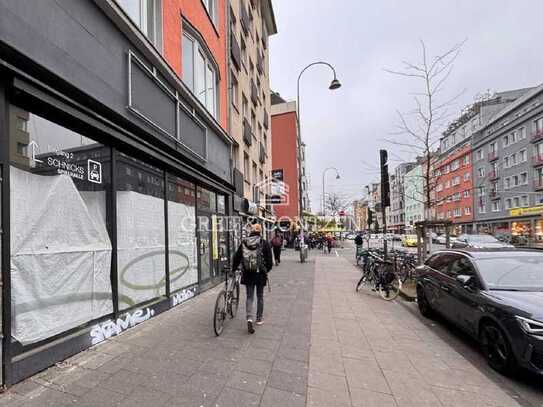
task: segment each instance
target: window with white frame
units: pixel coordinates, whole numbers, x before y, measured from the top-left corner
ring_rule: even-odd
[[[503,164],[504,168],[509,168],[510,166],[510,160],[508,156],[507,156],[505,157],[504,158],[504,162]]]
[[[455,208],[454,211],[454,217],[460,217],[462,216],[462,212],[461,208]]]
[[[517,157],[516,153],[515,153],[510,156],[510,166],[515,166],[517,163]]]
[[[457,158],[457,160],[454,160],[451,165],[451,170],[453,171],[457,170],[460,166],[460,162]]]
[[[513,207],[517,208],[520,207],[520,197],[514,197],[513,200]]]
[[[504,179],[504,189],[507,190],[511,188],[511,179],[508,177]]]
[[[512,178],[512,183],[514,187],[517,187],[519,184],[519,177],[518,175],[514,175]]]
[[[451,187],[451,183],[450,180],[447,180],[445,183],[445,189],[449,189]]]
[[[518,129],[518,138],[519,140],[523,140],[526,139],[526,128],[524,127],[522,127]]]
[[[469,190],[465,190],[463,194],[464,196],[464,198],[469,198],[470,196],[470,192]]]
[[[505,209],[511,209],[512,207],[512,199],[509,198],[505,200]]]
[[[216,117],[218,109],[217,93],[217,87],[218,77],[214,63],[208,55],[204,47],[195,38],[189,34],[184,32],[182,41],[183,67],[182,77],[184,82],[189,88],[195,96],[206,108],[213,117]]]
[[[478,177],[481,178],[485,177],[485,169],[484,167],[480,167],[479,169],[478,167]]]
[[[237,111],[239,111],[239,86],[238,81],[236,77],[232,71],[231,74],[231,81],[230,96],[232,105],[234,106]]]
[[[480,197],[479,200],[478,209],[479,213],[486,213],[486,201],[484,197]]]
[[[500,201],[498,200],[496,200],[492,202],[492,212],[499,212],[500,210]]]
[[[505,135],[503,138],[503,147],[505,148],[509,146],[510,144],[510,137],[509,135]]]
[[[521,197],[522,205],[524,207],[528,207],[529,205],[529,196],[527,195],[525,195]]]
[[[471,177],[471,173],[470,172],[466,172],[464,175],[464,180],[465,182],[469,181]]]
[[[478,161],[483,160],[484,158],[484,151],[482,148],[480,149],[476,152],[476,157]]]
[[[534,129],[536,133],[537,134],[541,134],[539,133],[543,132],[543,117],[541,118],[539,118],[534,121]]]
[[[478,187],[478,196],[481,197],[485,196],[486,194],[486,188],[485,186],[482,186]]]
[[[464,210],[464,214],[467,215],[471,215],[471,207],[465,207]]]
[[[455,176],[452,181],[452,185],[455,186],[459,185],[460,183],[460,176]]]
[[[153,44],[157,49],[161,50],[162,34],[162,27],[161,23],[162,19],[161,4],[161,0],[116,0],[119,5],[129,17],[143,33]]]
[[[524,150],[519,151],[519,162],[526,162],[527,160],[527,152],[524,148]]]
[[[494,142],[489,145],[489,152],[492,153],[496,153],[497,151],[497,146],[496,142]]]
[[[469,155],[465,155],[463,159],[463,161],[464,165],[468,165],[470,161],[470,157]]]
[[[201,0],[211,20],[214,24],[217,24],[218,15],[217,4],[217,0]]]
[[[520,184],[523,185],[527,185],[528,183],[528,176],[527,172],[524,172],[520,174]]]

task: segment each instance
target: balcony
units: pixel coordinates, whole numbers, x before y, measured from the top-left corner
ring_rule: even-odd
[[[495,180],[499,178],[499,176],[498,171],[494,170],[493,170],[489,172],[489,179],[491,180]]]
[[[244,1],[240,1],[240,16],[241,26],[243,30],[243,31],[246,35],[249,33],[250,27],[250,18],[247,9],[244,5]]]
[[[251,79],[251,98],[252,102],[256,105],[258,101],[258,92],[257,87],[253,79]]]
[[[263,62],[263,57],[261,53],[259,52],[257,56],[257,62],[256,67],[258,71],[261,75],[264,73]]]
[[[269,129],[269,118],[268,113],[264,108],[263,120],[263,124],[264,128]]]
[[[543,153],[539,153],[533,156],[533,166],[539,166],[543,165]]]
[[[230,33],[231,55],[232,61],[238,71],[242,70],[241,69],[241,50],[236,38],[233,32]]]
[[[498,159],[498,155],[497,151],[491,151],[490,153],[489,151],[488,158],[489,162],[490,162],[494,161]]]
[[[489,193],[491,199],[495,200],[496,199],[500,199],[497,191],[495,190],[491,190]]]
[[[243,122],[243,140],[247,146],[251,146],[252,144],[252,132],[251,127],[248,121],[244,117]]]
[[[543,141],[543,129],[541,130],[537,130],[533,133],[531,137],[531,141],[532,143],[536,143],[540,141]]]
[[[534,180],[534,190],[539,191],[539,190],[543,190],[543,176],[540,175],[539,179]]]
[[[260,143],[259,155],[259,159],[260,163],[264,163],[266,160],[267,155],[266,153],[266,149],[262,143]]]

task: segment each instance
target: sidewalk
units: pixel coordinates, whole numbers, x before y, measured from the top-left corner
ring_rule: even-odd
[[[212,318],[216,294],[222,287],[217,287],[174,309],[164,313],[100,345],[82,353],[15,386],[0,397],[0,406],[66,406],[70,405],[95,407],[122,406],[189,406],[194,407],[305,406],[307,385],[313,292],[314,261],[301,265],[293,251],[285,251],[281,266],[273,269],[270,275],[272,292],[265,291],[265,325],[258,327],[254,335],[247,334],[244,300],[240,306],[237,318],[230,320],[221,337],[217,338],[213,333]]]
[[[276,407],[393,406],[397,407],[442,406],[519,406],[513,399],[400,303],[384,301],[371,292],[355,292],[354,287],[360,272],[343,257],[312,252],[309,263],[300,264],[294,251],[285,251],[282,265],[271,272],[272,292],[266,291],[265,324],[253,335],[247,335],[243,303],[236,319],[230,321],[220,339],[213,336],[212,312],[218,287],[199,296],[61,364],[15,386],[0,397],[0,406],[143,406],[240,407],[251,406]]]
[[[383,301],[374,293],[366,291],[355,293],[354,287],[359,273],[344,257],[319,257],[316,266],[313,309],[308,397],[308,405],[313,407],[352,406],[396,406],[400,407],[441,406],[469,407],[478,406],[518,406],[517,402],[411,313],[400,303]]]

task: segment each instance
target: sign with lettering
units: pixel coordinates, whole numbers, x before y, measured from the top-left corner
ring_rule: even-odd
[[[523,208],[519,208],[511,209],[510,212],[510,216],[524,216],[535,215],[539,215],[543,214],[543,205],[539,205],[539,206]]]

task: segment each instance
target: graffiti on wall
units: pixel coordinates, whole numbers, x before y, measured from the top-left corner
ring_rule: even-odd
[[[93,346],[113,336],[118,335],[127,329],[147,320],[154,316],[155,311],[149,308],[144,309],[140,309],[127,313],[121,317],[120,317],[115,320],[109,320],[92,327],[90,333],[92,344]]]
[[[196,287],[195,287],[184,289],[178,293],[172,294],[171,301],[171,306],[174,307],[192,298],[196,295]]]

